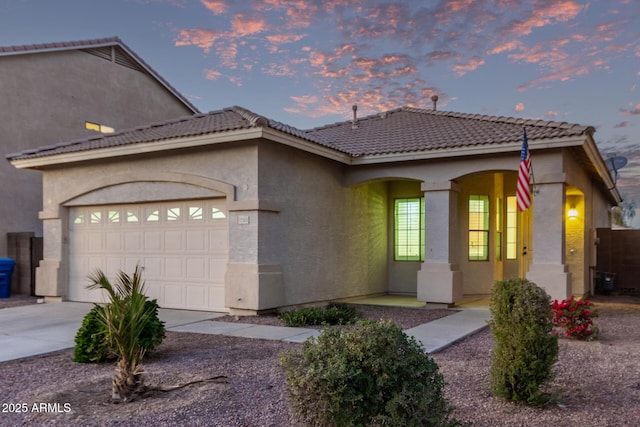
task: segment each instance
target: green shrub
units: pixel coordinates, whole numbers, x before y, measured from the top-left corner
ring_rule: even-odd
[[[115,360],[116,356],[110,349],[108,342],[107,332],[100,320],[100,312],[104,310],[100,305],[95,305],[92,309],[84,318],[82,324],[75,337],[74,356],[74,362],[83,363],[99,363],[110,360]]]
[[[103,306],[95,304],[91,311],[84,318],[82,324],[75,337],[74,356],[74,362],[83,363],[101,363],[116,360],[117,357],[109,343],[109,339],[106,327],[100,320],[104,312]],[[139,340],[142,347],[147,350],[151,350],[160,345],[165,337],[165,329],[164,322],[158,319],[158,305],[156,299],[145,301],[145,309],[153,314],[148,319]]]
[[[558,350],[558,338],[552,334],[553,330],[551,300],[545,291],[531,282],[520,278],[495,283],[490,302],[491,315],[490,328],[495,340],[491,364],[491,383],[494,394],[511,400],[536,405],[543,404],[549,401],[549,396],[540,390],[540,386],[553,377],[552,367],[557,360]]]
[[[311,338],[305,341],[301,352],[291,350],[281,353],[280,360],[286,372],[287,396],[293,414],[303,423],[316,426],[353,426],[374,425],[397,426],[438,426],[457,425],[456,421],[449,417],[451,409],[444,397],[443,390],[445,383],[436,363],[423,349],[414,338],[408,336],[390,320],[375,322],[366,319],[346,328],[325,328],[317,339]]]
[[[355,308],[343,303],[331,303],[324,307],[307,307],[296,310],[288,311],[280,313],[278,317],[285,322],[286,325],[292,327],[298,327],[310,325],[343,325],[351,323],[357,318],[357,313]]]

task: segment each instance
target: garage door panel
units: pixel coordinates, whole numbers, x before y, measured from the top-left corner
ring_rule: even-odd
[[[144,250],[149,251],[157,251],[162,250],[162,233],[159,231],[145,231],[143,235],[144,239],[143,242],[143,246]]]
[[[123,233],[119,231],[115,232],[105,232],[105,249],[108,251],[117,251],[122,250],[122,243]]]
[[[164,260],[165,272],[165,276],[169,278],[184,278],[183,257],[178,258],[174,257],[165,257]]]
[[[214,229],[209,231],[209,246],[211,250],[218,251],[224,251],[224,252],[228,251],[228,233],[226,230]]]
[[[158,300],[160,307],[224,311],[224,279],[228,256],[228,223],[224,199],[163,203],[152,203],[133,205],[82,207],[72,208],[70,214],[70,288],[68,292],[70,300],[101,302],[105,301],[101,290],[86,291],[87,275],[99,268],[111,279],[115,279],[117,272],[121,270],[131,274],[137,264],[144,267],[143,273],[148,297]]]
[[[144,267],[144,274],[145,278],[150,279],[158,279],[164,277],[164,271],[163,267],[164,265],[163,258],[157,257],[145,257],[143,265]]]
[[[164,286],[164,298],[163,302],[165,307],[181,308],[185,308],[185,285],[178,283],[166,283]]]
[[[87,232],[87,250],[91,252],[101,252],[104,247],[104,240],[102,232]]]
[[[224,281],[226,270],[226,265],[228,263],[224,260],[211,259],[209,263],[209,275],[215,283],[222,284],[224,283]]]
[[[145,291],[148,297],[153,300],[153,299],[157,300],[158,304],[162,307],[162,301],[164,301],[164,296],[162,287],[158,285],[154,285],[154,284],[147,280],[145,282]]]
[[[207,260],[203,258],[188,258],[186,261],[186,278],[191,279],[205,279],[208,275]]]
[[[186,249],[189,251],[207,251],[206,238],[206,230],[188,230],[186,233]]]
[[[132,251],[141,251],[143,247],[142,243],[143,237],[141,232],[137,231],[126,230],[124,233],[124,248],[127,252]]]
[[[168,251],[179,251],[183,249],[183,239],[184,231],[171,230],[173,231],[166,231],[164,234],[164,249]]]
[[[186,293],[186,301],[185,301],[188,306],[207,306],[206,302],[208,301],[208,297],[207,288],[203,286],[187,286]]]

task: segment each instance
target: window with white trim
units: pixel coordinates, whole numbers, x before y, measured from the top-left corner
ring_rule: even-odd
[[[487,261],[489,249],[489,197],[484,195],[469,195],[469,218],[468,241],[468,259],[471,261]]]
[[[394,215],[394,258],[398,261],[420,261],[424,260],[424,236],[425,232],[424,219],[424,198],[404,198],[395,200]]]
[[[506,233],[506,259],[510,260],[517,259],[517,207],[516,196],[508,196],[507,201]]]

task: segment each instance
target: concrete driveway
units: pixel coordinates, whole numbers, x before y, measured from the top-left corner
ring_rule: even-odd
[[[74,347],[74,339],[84,317],[94,305],[90,303],[64,302],[53,302],[49,303],[36,304],[0,309],[0,362],[36,355]],[[167,329],[215,318],[224,315],[219,313],[165,309],[159,309],[159,318],[164,321]]]

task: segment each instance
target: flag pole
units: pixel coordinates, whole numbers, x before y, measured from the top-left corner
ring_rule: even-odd
[[[530,206],[533,195],[531,189],[532,174],[530,152],[528,148],[528,142],[526,133],[526,129],[523,125],[523,135],[522,146],[520,156],[520,164],[518,169],[518,173],[516,193],[518,210],[521,212],[525,211]],[[534,181],[534,187],[535,185],[535,179]]]

